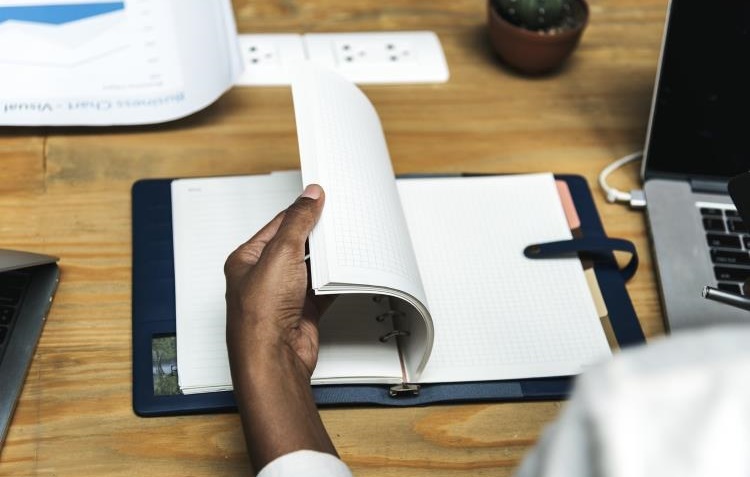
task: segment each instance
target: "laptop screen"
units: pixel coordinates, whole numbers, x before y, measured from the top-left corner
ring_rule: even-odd
[[[646,149],[645,178],[658,177],[717,179],[723,180],[750,169],[750,28],[750,0],[723,0],[710,2],[691,0],[672,0],[657,86]]]

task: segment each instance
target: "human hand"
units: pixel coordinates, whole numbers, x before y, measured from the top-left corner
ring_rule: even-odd
[[[310,377],[316,365],[318,350],[318,328],[319,311],[308,286],[308,274],[305,259],[305,242],[321,213],[323,205],[323,191],[318,185],[311,185],[289,208],[279,214],[248,241],[236,249],[229,257],[225,265],[225,273],[227,281],[227,345],[232,355],[251,353],[255,355],[274,349],[291,352]]]
[[[321,421],[310,389],[310,378],[317,362],[318,348],[318,310],[308,286],[307,266],[304,260],[306,239],[320,216],[324,200],[323,190],[318,185],[310,185],[290,207],[282,212],[252,238],[232,253],[225,264],[227,313],[227,345],[235,397],[242,421],[249,455],[256,471],[282,455],[302,449],[315,450],[336,455],[335,449]]]

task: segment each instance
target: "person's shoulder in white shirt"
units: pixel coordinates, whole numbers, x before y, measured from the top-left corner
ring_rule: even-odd
[[[623,352],[579,377],[572,395],[558,419],[548,428],[517,471],[517,477],[637,477],[674,475],[685,476],[750,476],[750,381],[750,326],[718,328],[674,335],[645,346]],[[285,455],[268,464],[258,477],[283,477],[297,475],[312,477],[351,477],[352,473],[342,461],[331,454],[302,450]]]
[[[274,460],[267,465],[259,472],[257,477],[284,477],[293,476],[318,477],[352,477],[352,474],[347,466],[339,459],[331,454],[309,450],[300,450],[282,456]]]
[[[584,374],[577,381],[571,399],[555,422],[546,430],[534,449],[529,453],[517,473],[517,477],[568,477],[717,476],[750,476],[750,332],[750,326],[728,326],[675,334],[621,354]]]

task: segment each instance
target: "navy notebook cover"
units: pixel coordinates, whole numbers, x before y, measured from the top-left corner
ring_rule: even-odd
[[[232,391],[190,395],[181,395],[162,389],[162,382],[176,382],[176,364],[168,354],[162,361],[160,348],[175,335],[175,303],[170,178],[137,181],[132,188],[133,250],[132,328],[133,338],[133,408],[138,415],[148,416],[229,411],[236,409]],[[568,395],[572,382],[571,376],[552,378],[422,385],[418,395],[391,397],[389,385],[330,385],[312,387],[318,405],[367,405],[408,406],[457,402],[561,399]],[[612,254],[598,254],[594,269],[607,308],[614,333],[620,347],[643,343],[644,337],[625,287],[625,281]],[[587,184],[581,176],[555,175],[557,179],[564,180],[568,185],[581,221],[581,231],[584,237],[593,239],[606,237]]]

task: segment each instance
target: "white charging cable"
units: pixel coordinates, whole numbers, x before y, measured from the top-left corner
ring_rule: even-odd
[[[637,161],[642,159],[642,151],[638,151],[620,158],[611,163],[601,171],[598,178],[598,182],[605,194],[606,200],[611,203],[627,203],[633,208],[644,208],[646,204],[645,196],[642,190],[632,190],[628,192],[621,191],[608,185],[606,181],[607,177],[614,171],[631,162]]]

